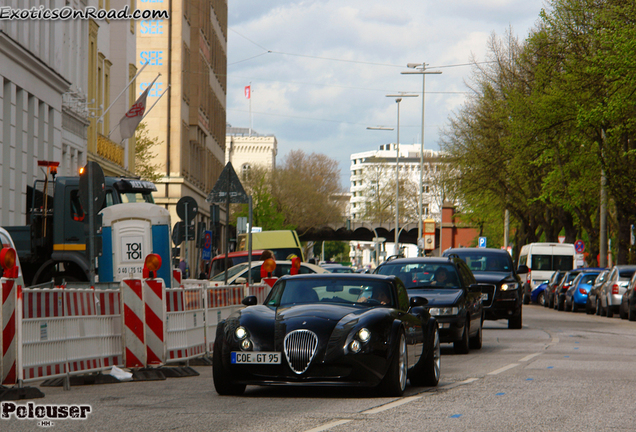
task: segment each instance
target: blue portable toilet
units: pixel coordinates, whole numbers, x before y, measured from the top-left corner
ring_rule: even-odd
[[[171,256],[170,215],[168,210],[158,205],[149,203],[127,203],[106,207],[100,212],[103,218],[102,245],[102,256],[98,259],[99,277],[99,282],[114,282],[130,278],[142,278],[145,257],[152,252],[161,256],[162,264],[155,277],[164,279],[166,287],[170,288],[172,279],[171,270]]]

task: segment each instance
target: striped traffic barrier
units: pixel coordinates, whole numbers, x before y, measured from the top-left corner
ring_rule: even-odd
[[[103,371],[115,365],[122,365],[121,349],[122,345],[119,306],[119,291],[98,291],[88,287],[83,289],[66,289],[62,288],[44,289],[23,289],[22,344],[22,380],[26,382],[69,375],[76,375]]]
[[[126,279],[121,281],[121,293],[123,316],[124,359],[124,365],[128,368],[133,368],[146,367],[147,363],[146,352],[146,344],[144,318],[145,305],[143,299],[143,287],[142,280],[138,279]]]
[[[165,335],[166,331],[166,315],[165,294],[166,288],[163,279],[145,279],[143,282],[143,290],[145,306],[145,324],[147,363],[149,365],[161,365],[165,363],[166,357]]]
[[[200,281],[187,283],[184,282],[184,288],[171,289],[166,291],[167,305],[167,345],[167,363],[187,360],[205,355],[205,322],[204,317],[205,313],[204,302],[205,283]]]
[[[1,292],[2,306],[0,309],[0,321],[2,325],[2,332],[0,335],[0,345],[2,348],[2,355],[0,363],[0,383],[4,385],[11,385],[16,384],[20,371],[19,352],[21,348],[20,327],[19,323],[20,313],[20,306],[21,286],[17,284],[16,280],[2,277],[1,280]]]

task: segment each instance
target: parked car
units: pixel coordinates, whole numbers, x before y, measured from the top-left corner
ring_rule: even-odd
[[[623,319],[629,319],[629,321],[636,321],[636,271],[633,277],[632,277],[624,294],[623,295],[619,312],[620,317]]]
[[[246,306],[218,324],[213,353],[213,381],[217,392],[222,395],[241,395],[247,385],[270,385],[274,384],[354,386],[378,387],[387,396],[399,396],[404,393],[408,376],[412,385],[437,386],[440,375],[440,347],[437,321],[425,309],[426,299],[415,296],[409,299],[404,284],[392,275],[327,274],[286,276],[277,281],[263,305],[257,305],[255,296],[246,297],[243,302]],[[387,300],[383,303],[379,300],[383,295]]]
[[[530,299],[531,303],[536,303],[542,306],[546,305],[545,304],[545,290],[548,285],[548,283],[546,282],[541,284],[534,289],[532,290]]]
[[[213,277],[222,272],[225,271],[225,260],[226,254],[220,254],[211,259],[209,276]],[[228,261],[228,269],[238,264],[248,262],[248,251],[235,251],[227,253]],[[256,261],[260,260],[263,250],[252,250],[252,261]]]
[[[440,341],[444,343],[453,343],[455,352],[459,354],[466,354],[471,349],[480,349],[482,345],[483,304],[489,304],[493,301],[494,285],[478,284],[470,270],[463,260],[456,256],[444,258],[421,257],[407,258],[399,258],[384,262],[376,270],[376,274],[397,276],[406,286],[409,297],[421,296],[427,299],[430,314],[438,319],[440,330]],[[485,298],[482,304],[482,294]]]
[[[354,273],[354,271],[351,267],[342,265],[337,263],[326,263],[319,266],[321,267],[328,271],[332,273]]]
[[[610,272],[609,270],[604,270],[598,275],[589,291],[585,309],[587,314],[595,314],[600,315],[600,302],[598,294],[600,290],[606,281]]]
[[[567,291],[572,285],[575,279],[581,271],[580,269],[575,269],[567,272],[563,277],[559,285],[555,289],[553,294],[554,300],[554,309],[561,311],[565,310],[565,295]]]
[[[574,280],[572,284],[565,294],[565,310],[575,312],[580,308],[584,307],[587,303],[588,292],[590,291],[594,282],[602,270],[598,269],[594,270],[592,269],[588,270],[584,269]]]
[[[544,303],[544,307],[554,308],[554,300],[555,299],[554,292],[561,282],[564,276],[568,272],[565,270],[559,270],[555,271],[547,283],[547,285],[544,291],[544,295],[545,299]]]
[[[448,256],[456,255],[464,261],[472,272],[477,282],[494,286],[494,295],[487,301],[483,302],[484,314],[484,319],[491,320],[508,319],[508,327],[512,329],[522,329],[522,311],[523,295],[521,279],[515,268],[510,254],[506,250],[487,248],[452,248],[445,251],[443,255]]]
[[[626,290],[629,282],[636,270],[636,265],[616,265],[611,270],[606,283],[602,285],[597,301],[600,305],[600,316],[613,317],[613,313],[618,313],[623,294]]]
[[[248,267],[248,263],[242,263],[230,268],[227,272],[228,276],[227,284],[243,284],[247,282],[248,277],[247,273]],[[291,271],[292,261],[276,261],[276,267],[271,276],[280,278],[285,275],[289,275]],[[325,273],[329,273],[328,271],[316,265],[302,262],[298,274]],[[262,279],[261,276],[261,266],[264,261],[252,261],[251,273],[252,283],[260,283]],[[212,286],[219,286],[224,284],[225,280],[225,271],[211,278],[210,281]]]

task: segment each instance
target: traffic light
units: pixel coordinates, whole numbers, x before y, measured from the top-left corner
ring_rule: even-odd
[[[179,245],[183,242],[185,238],[184,227],[184,223],[183,221],[179,221],[175,223],[175,224],[172,231],[172,240],[175,245]]]
[[[196,247],[199,248],[203,248],[205,243],[205,239],[206,223],[204,222],[198,222],[197,225],[197,238]]]

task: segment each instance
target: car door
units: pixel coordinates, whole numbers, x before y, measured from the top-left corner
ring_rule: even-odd
[[[607,279],[602,286],[600,296],[601,304],[604,308],[608,306],[607,300],[608,292],[611,288],[614,283],[618,278],[618,270],[615,266],[611,271]]]
[[[459,273],[462,286],[464,291],[467,304],[467,308],[470,318],[470,328],[472,333],[477,332],[482,320],[482,309],[483,309],[481,297],[481,292],[472,292],[469,290],[470,285],[477,283],[472,273],[466,264],[463,261],[459,260],[456,262]]]
[[[420,318],[408,313],[409,309],[409,298],[405,286],[400,280],[396,278],[395,283],[397,302],[398,317],[402,320],[405,330],[405,335],[407,346],[407,350],[408,366],[411,367],[417,364],[422,354],[423,347],[424,333],[423,324]]]

